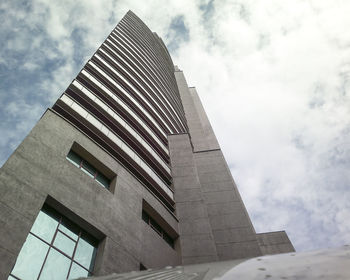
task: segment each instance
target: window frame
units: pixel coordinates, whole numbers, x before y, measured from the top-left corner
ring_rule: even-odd
[[[110,179],[101,172],[96,167],[73,150],[71,149],[68,153],[66,157],[67,160],[71,163],[90,177],[94,179],[94,181],[95,181],[108,190],[111,191],[111,184],[113,180]],[[108,182],[108,186],[102,182],[99,178],[100,178]],[[75,161],[74,158],[79,160]]]
[[[159,224],[160,223],[156,222],[154,218],[152,218],[143,208],[142,213],[142,220],[152,228],[171,248],[175,249],[175,243],[176,239],[172,238]]]
[[[37,217],[27,237],[31,235],[48,246],[48,248],[43,261],[38,275],[36,279],[42,279],[41,276],[47,262],[46,262],[51,251],[54,250],[70,260],[69,268],[66,275],[67,280],[72,270],[73,264],[77,265],[87,272],[88,277],[92,276],[95,267],[99,245],[99,241],[94,237],[68,218],[61,214],[51,207],[45,204],[44,204]],[[57,224],[50,242],[49,242],[34,232],[32,232],[34,225],[41,211],[57,222]],[[77,250],[80,243],[79,242],[81,239],[92,246],[94,248],[90,262],[90,264],[88,268],[75,259]],[[65,252],[56,245],[54,245],[58,232],[64,236],[75,243],[71,256]],[[65,232],[60,228],[61,225],[73,233],[77,235],[77,238],[75,239]],[[17,264],[15,264],[11,271],[10,276],[18,280],[23,280],[12,273]]]

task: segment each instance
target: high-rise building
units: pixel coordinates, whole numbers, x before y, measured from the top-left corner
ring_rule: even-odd
[[[284,231],[256,234],[213,131],[195,89],[187,85],[183,72],[174,66],[166,47],[160,38],[154,33],[132,12],[128,12],[111,33],[53,106],[44,113],[40,120],[0,170],[0,279],[72,279],[89,275],[98,275],[171,265],[190,264],[251,257],[269,254],[293,251],[293,247]]]

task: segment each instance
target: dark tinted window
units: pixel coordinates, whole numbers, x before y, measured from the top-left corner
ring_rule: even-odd
[[[142,213],[142,220],[152,227],[151,228],[159,234],[173,249],[174,247],[174,239],[168,234],[165,231],[148,213],[143,210]]]
[[[71,150],[67,155],[67,159],[76,166],[88,175],[96,180],[99,184],[108,189],[109,189],[111,181],[86,160],[81,158],[80,156]]]

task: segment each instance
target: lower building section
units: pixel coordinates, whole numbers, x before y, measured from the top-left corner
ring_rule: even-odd
[[[253,257],[262,255],[257,239],[256,234],[221,152],[219,149],[193,153],[189,134],[169,136],[169,144],[173,174],[177,215],[179,222],[180,241],[182,252],[182,260],[183,264],[199,263]]]
[[[176,68],[175,74],[189,130],[187,133],[168,136],[177,214],[179,221],[180,241],[182,252],[182,263],[188,264],[235,259],[249,258],[274,253],[280,253],[295,250],[290,242],[280,246],[281,250],[271,243],[273,239],[274,233],[266,233],[264,239],[262,234],[257,235],[245,207],[214,133],[195,88],[188,86],[182,71]]]
[[[190,134],[185,133],[168,136],[174,194],[176,205],[175,213],[149,188],[115,158],[71,123],[53,111],[49,109],[0,170],[0,279],[72,279],[80,277],[104,275],[151,268],[240,259],[295,250],[284,232],[256,234],[220,149],[194,149]]]
[[[0,170],[0,279],[57,279],[50,276],[61,275],[61,279],[72,279],[89,275],[103,275],[115,272],[122,272],[140,269],[140,263],[147,268],[162,267],[169,265],[177,265],[181,263],[178,241],[178,222],[174,214],[144,185],[107,152],[60,116],[49,109]],[[152,218],[152,224],[146,224],[142,217],[143,211],[147,211]],[[161,234],[154,229],[155,224],[161,227]]]
[[[172,280],[176,279],[187,280],[225,280],[248,279],[267,279],[271,280],[292,279],[298,279],[317,280],[321,279],[344,280],[350,279],[350,271],[348,268],[349,262],[350,246],[346,245],[342,247],[306,252],[274,255],[247,259],[224,261],[220,261],[212,263],[195,264],[173,267],[168,267],[158,270],[152,270],[109,275],[104,277],[92,278],[88,280],[146,280],[150,279],[165,280]]]

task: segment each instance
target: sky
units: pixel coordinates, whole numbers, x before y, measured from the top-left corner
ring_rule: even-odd
[[[196,87],[257,232],[286,230],[297,251],[304,251],[350,244],[350,82],[350,1],[296,0],[292,1],[224,0],[125,1],[89,0],[60,1],[38,0],[27,1],[1,0],[0,5],[0,133],[0,167],[29,132],[45,111],[58,98],[126,12],[130,9],[163,39],[171,54],[173,61],[185,74],[188,84]]]

